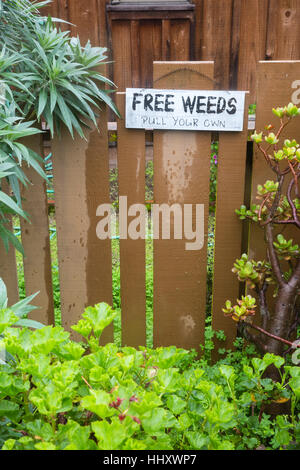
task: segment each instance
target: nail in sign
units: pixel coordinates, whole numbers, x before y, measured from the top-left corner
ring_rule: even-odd
[[[241,91],[183,90],[169,90],[126,88],[126,128],[147,129],[181,130],[224,131],[243,131],[244,118],[245,92]]]

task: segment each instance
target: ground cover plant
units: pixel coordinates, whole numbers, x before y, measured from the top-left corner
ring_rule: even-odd
[[[270,354],[260,358],[238,351],[242,344],[237,344],[237,352],[231,353],[213,366],[204,358],[196,361],[194,352],[173,347],[152,349],[143,347],[138,349],[110,344],[99,346],[99,337],[106,326],[112,321],[117,313],[109,306],[103,303],[86,309],[78,323],[71,327],[85,339],[86,343],[70,342],[69,333],[59,326],[49,326],[33,331],[26,328],[12,327],[14,319],[4,319],[1,311],[1,347],[5,352],[5,360],[0,366],[0,444],[3,450],[56,450],[97,450],[206,449],[217,450],[266,448],[271,449],[296,449],[300,431],[299,422],[300,368],[285,364],[283,358]],[[274,421],[263,410],[264,405],[272,400],[291,400],[291,416],[278,416]],[[277,383],[263,377],[264,370],[271,364],[282,371],[282,381]]]

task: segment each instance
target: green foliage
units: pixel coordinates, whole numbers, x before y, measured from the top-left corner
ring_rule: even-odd
[[[248,283],[250,287],[255,288],[255,286],[262,287],[266,283],[270,284],[273,283],[272,271],[270,263],[264,261],[260,261],[250,260],[247,254],[244,253],[240,259],[237,259],[232,270],[233,273],[237,274],[239,281]]]
[[[270,132],[275,127],[271,124],[266,126],[264,131],[253,133],[251,137],[270,169],[276,176],[276,180],[268,180],[263,184],[257,185],[257,197],[259,204],[251,204],[250,209],[243,205],[235,212],[241,220],[249,220],[259,225],[264,231],[266,246],[266,260],[259,261],[250,260],[246,254],[236,261],[232,270],[241,282],[247,282],[248,286],[256,291],[263,326],[260,330],[260,334],[250,335],[246,328],[250,322],[243,324],[244,331],[264,352],[268,351],[283,355],[285,344],[292,344],[293,333],[297,331],[299,303],[300,283],[299,271],[300,265],[300,246],[291,239],[286,239],[282,233],[288,225],[300,229],[299,171],[300,167],[300,150],[298,142],[294,139],[283,138],[282,133],[293,119],[300,114],[300,108],[291,103],[284,107],[273,108],[273,114],[279,118],[278,131]],[[232,307],[230,301],[226,301],[226,306],[223,311],[237,321],[245,320],[248,311],[242,298],[236,307]],[[277,297],[275,304],[271,305],[267,294],[270,284],[274,284],[273,297]],[[271,339],[275,335],[277,342],[275,346]],[[246,314],[243,313],[242,304],[246,310]]]
[[[19,116],[17,118],[16,107],[13,102],[9,103],[9,94],[7,93],[8,100],[0,107],[0,206],[0,235],[6,249],[8,249],[10,241],[19,251],[22,251],[22,246],[18,239],[8,228],[8,216],[12,214],[17,214],[28,220],[28,216],[23,210],[21,196],[20,185],[28,185],[28,180],[21,167],[25,164],[32,166],[42,177],[47,178],[41,166],[42,162],[42,158],[17,140],[39,133],[39,129],[32,127],[33,121],[24,122]],[[4,181],[13,189],[13,197],[2,190]]]
[[[277,242],[274,241],[273,244],[279,257],[282,259],[289,260],[292,258],[299,258],[300,256],[300,252],[299,245],[297,244],[293,245],[293,240],[291,239],[287,241],[282,234],[278,234],[277,237]]]
[[[241,300],[237,299],[237,305],[233,306],[228,299],[225,304],[225,309],[222,309],[225,315],[229,316],[235,321],[245,320],[246,318],[255,314],[256,303],[256,299],[249,295],[247,296],[242,296]]]
[[[63,32],[55,27],[55,20],[42,17],[38,10],[50,1],[10,0],[4,1],[0,0],[0,171],[0,235],[7,250],[10,242],[22,253],[22,247],[20,242],[9,229],[9,214],[17,214],[24,218],[28,217],[22,209],[19,184],[26,185],[28,181],[22,167],[23,162],[34,168],[42,177],[47,178],[42,168],[43,160],[18,140],[40,132],[42,119],[49,127],[53,137],[54,132],[60,133],[61,127],[65,125],[73,137],[75,131],[84,139],[84,130],[92,124],[97,128],[97,119],[101,104],[105,103],[117,113],[117,111],[106,86],[113,87],[113,83],[100,73],[100,68],[105,62],[105,48],[91,46],[89,42],[82,47],[79,38],[71,38],[69,32]],[[3,193],[3,178],[7,180],[9,189],[13,196]]]
[[[3,450],[136,450],[206,449],[213,450],[238,449],[253,449],[263,445],[266,449],[292,447],[299,429],[298,403],[299,399],[299,367],[285,366],[282,358],[270,354],[263,357],[239,357],[240,352],[232,353],[225,359],[211,366],[204,359],[196,360],[194,352],[174,347],[152,349],[143,347],[137,348],[128,347],[118,348],[115,344],[99,345],[98,339],[103,327],[113,320],[114,313],[108,305],[100,304],[85,310],[75,329],[88,339],[88,343],[84,345],[71,341],[68,333],[61,328],[48,326],[35,331],[7,326],[4,330],[2,344],[13,358],[9,363],[0,365],[0,444]],[[266,403],[280,400],[291,400],[292,414],[273,421],[262,410]],[[264,372],[270,364],[283,369],[281,383],[275,383],[263,377]],[[221,331],[218,337],[225,339]]]

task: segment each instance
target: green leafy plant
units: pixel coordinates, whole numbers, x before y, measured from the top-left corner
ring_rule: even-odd
[[[79,38],[72,38],[68,32],[63,32],[55,26],[56,19],[42,17],[39,10],[50,1],[10,0],[0,1],[0,171],[1,190],[0,195],[0,235],[7,250],[11,241],[18,250],[22,251],[21,243],[10,230],[7,214],[17,214],[23,217],[29,217],[22,211],[19,184],[27,184],[27,179],[21,166],[23,161],[34,168],[41,176],[46,177],[42,167],[43,160],[19,141],[24,138],[40,132],[42,121],[49,127],[52,137],[55,132],[60,133],[62,126],[66,126],[73,137],[75,132],[85,139],[84,130],[92,125],[96,127],[100,106],[104,103],[118,113],[110,94],[115,85],[100,72],[105,62],[105,48],[91,46],[89,42],[82,47]],[[2,189],[2,178],[7,180],[11,195],[5,194]]]
[[[21,198],[20,185],[28,186],[28,179],[23,171],[22,164],[26,164],[33,167],[42,177],[47,178],[42,166],[42,158],[18,140],[40,133],[39,129],[33,127],[34,121],[25,121],[17,116],[15,102],[9,102],[10,96],[7,90],[8,96],[3,96],[8,98],[2,106],[0,105],[0,235],[6,249],[8,249],[10,241],[22,253],[22,246],[20,242],[7,226],[10,215],[16,214],[28,220],[28,215],[23,211]],[[13,195],[7,194],[7,191],[3,191],[3,183],[6,183],[7,188],[11,188]]]
[[[259,204],[253,204],[248,210],[244,205],[236,212],[241,220],[248,219],[257,224],[264,230],[266,242],[267,254],[266,260],[257,261],[249,258],[247,254],[235,262],[233,270],[237,275],[240,281],[245,281],[256,294],[256,299],[250,296],[244,297],[238,301],[236,306],[231,307],[231,302],[227,300],[224,312],[239,323],[241,331],[264,353],[270,353],[282,356],[287,350],[287,346],[291,349],[299,321],[300,263],[300,253],[298,244],[294,243],[292,239],[287,240],[282,233],[278,233],[279,229],[292,225],[298,230],[300,226],[300,196],[299,192],[300,162],[300,154],[299,145],[296,141],[282,138],[282,132],[296,116],[300,115],[300,109],[291,103],[287,107],[273,109],[273,113],[278,117],[280,122],[277,131],[270,132],[271,126],[266,126],[267,132],[253,133],[252,138],[276,178],[275,180],[269,180],[257,187],[257,197]],[[262,328],[255,324],[247,317],[254,315],[257,309],[260,313],[262,321]],[[267,292],[271,284],[275,285],[274,295],[276,303],[271,307]],[[251,329],[257,330],[252,335]]]
[[[152,349],[143,347],[138,348],[126,347],[119,348],[114,344],[99,345],[99,338],[104,328],[113,320],[115,313],[107,304],[102,303],[87,309],[73,329],[88,341],[81,344],[70,340],[70,333],[59,327],[47,326],[35,331],[6,325],[0,343],[14,359],[0,366],[0,444],[3,450],[156,450],[186,449],[237,450],[258,448],[262,446],[267,449],[293,448],[299,436],[299,368],[286,365],[281,357],[269,354],[261,358],[237,358],[238,353],[231,353],[231,365],[225,364],[226,359],[209,366],[205,359],[195,360],[195,352],[173,347]],[[291,415],[282,417],[275,422],[264,411],[265,404],[273,400],[290,400],[292,404]],[[283,371],[281,383],[275,383],[263,377],[264,370],[271,364]]]

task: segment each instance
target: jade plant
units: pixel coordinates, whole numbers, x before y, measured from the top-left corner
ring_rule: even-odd
[[[254,291],[254,296],[247,295],[238,300],[235,306],[228,300],[223,311],[235,321],[246,338],[255,344],[262,353],[272,353],[281,356],[296,347],[297,329],[299,322],[300,264],[300,248],[297,242],[290,238],[286,229],[291,226],[295,229],[293,233],[300,234],[300,191],[299,187],[300,167],[300,145],[295,139],[291,140],[283,137],[283,132],[290,123],[294,119],[300,114],[300,109],[291,103],[287,106],[273,109],[273,114],[279,118],[279,124],[277,130],[270,125],[261,132],[255,132],[251,137],[275,177],[257,186],[257,204],[252,204],[250,209],[243,205],[240,209],[236,211],[241,220],[249,220],[253,223],[258,224],[264,232],[266,245],[266,259],[260,260],[251,259],[246,253],[234,263],[233,271],[241,282],[245,282],[248,288]],[[260,322],[253,319],[256,313],[260,314]],[[273,296],[268,294],[273,289]]]

